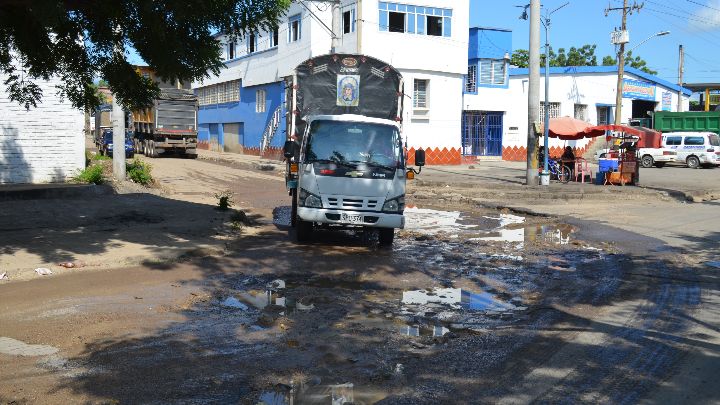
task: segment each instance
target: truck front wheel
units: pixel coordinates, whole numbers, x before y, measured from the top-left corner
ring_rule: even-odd
[[[293,188],[291,192],[291,216],[290,214],[291,227],[295,228],[297,221],[297,211],[298,205],[297,198],[297,189]]]
[[[305,242],[309,240],[313,229],[313,225],[312,222],[305,221],[298,218],[296,221],[296,225],[295,229],[296,237],[297,242]]]
[[[395,232],[394,228],[379,228],[379,245],[382,247],[388,247],[392,246],[394,239]]]

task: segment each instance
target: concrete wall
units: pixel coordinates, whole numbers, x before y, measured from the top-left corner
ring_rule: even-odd
[[[34,183],[63,182],[74,176],[77,172],[85,167],[84,122],[84,114],[71,106],[67,100],[61,101],[57,96],[55,86],[61,83],[60,79],[54,78],[47,81],[39,80],[35,81],[43,91],[42,102],[35,108],[27,110],[16,102],[10,100],[4,85],[0,85],[0,183]],[[0,73],[0,82],[4,82],[8,77]]]

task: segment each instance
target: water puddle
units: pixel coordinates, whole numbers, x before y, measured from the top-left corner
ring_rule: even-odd
[[[260,394],[258,405],[289,405],[302,403],[303,404],[318,404],[341,405],[355,403],[356,397],[354,384],[350,383],[345,384],[325,385],[319,385],[313,386],[302,384],[298,386],[285,387],[272,391],[266,391]],[[383,396],[371,396],[376,400],[382,399]]]
[[[300,311],[309,311],[315,309],[315,304],[304,304],[296,300],[288,298],[285,293],[286,285],[285,280],[277,279],[266,284],[265,290],[248,290],[237,293],[221,301],[220,305],[224,307],[246,310],[252,307],[258,310],[263,310],[269,307],[275,306],[279,309],[286,309],[293,312]]]
[[[414,325],[404,325],[399,328],[399,331],[402,335],[414,337],[441,337],[450,332],[449,329],[443,326]]]
[[[570,236],[575,230],[572,226],[565,224],[555,224],[547,225],[528,224],[525,217],[511,214],[501,213],[494,215],[474,215],[470,213],[419,208],[415,207],[405,210],[406,223],[405,230],[426,235],[448,234],[450,238],[464,238],[474,241],[516,243],[520,249],[525,242],[542,241],[553,244],[564,245],[570,243]]]
[[[430,304],[443,304],[449,306],[454,309],[463,309],[475,311],[509,311],[516,310],[517,307],[513,304],[502,301],[492,294],[485,292],[475,293],[457,288],[435,288],[431,290],[425,290],[403,291],[402,303],[408,305],[417,305],[422,306]]]

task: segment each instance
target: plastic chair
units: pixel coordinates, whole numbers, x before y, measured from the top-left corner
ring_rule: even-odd
[[[584,183],[586,174],[590,176],[590,183],[594,182],[592,176],[592,171],[590,170],[588,162],[583,158],[576,158],[575,163],[575,168],[574,172],[575,176],[575,181],[578,181],[578,177],[582,178],[580,179],[581,183]]]

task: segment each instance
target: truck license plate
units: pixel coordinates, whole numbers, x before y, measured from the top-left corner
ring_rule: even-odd
[[[356,215],[343,213],[341,216],[341,220],[344,222],[356,224],[358,223],[362,223],[362,216],[360,215]]]

